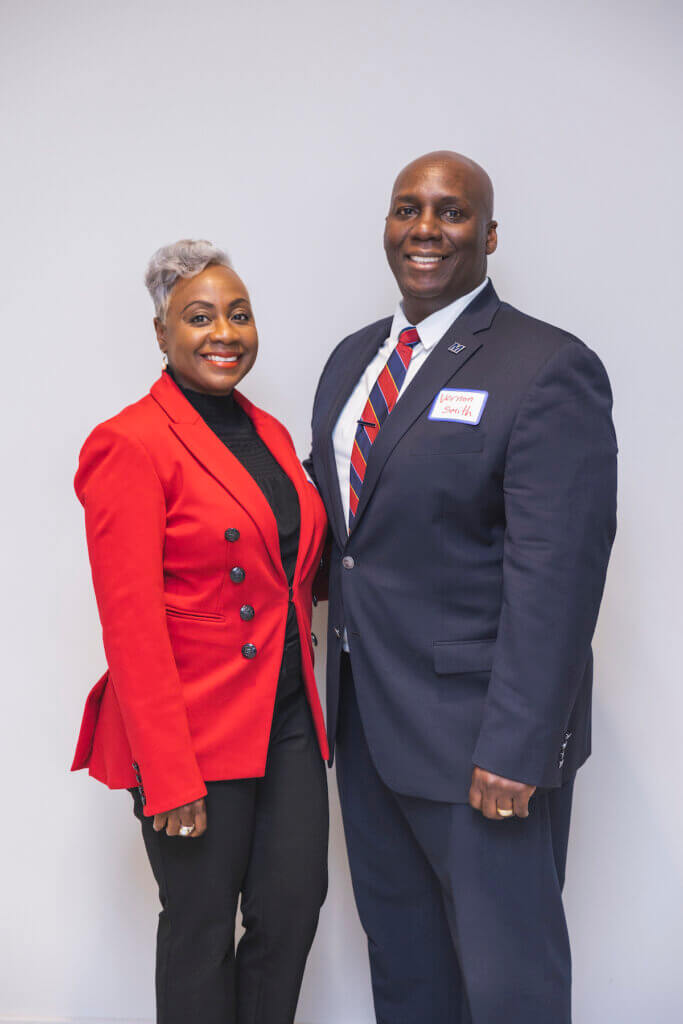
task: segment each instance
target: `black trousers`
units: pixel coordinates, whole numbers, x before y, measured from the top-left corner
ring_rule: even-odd
[[[539,791],[531,798],[529,818],[490,821],[466,804],[453,804],[400,795],[389,789],[378,774],[368,747],[356,699],[349,658],[345,655],[337,740],[337,778],[354,892],[361,922],[367,935],[377,1024],[570,1024],[570,951],[561,895],[567,849],[573,782],[551,791]]]
[[[149,860],[158,886],[162,906],[157,935],[156,991],[158,1024],[293,1024],[305,964],[327,888],[328,807],[326,773],[299,674],[283,670],[279,682],[265,778],[207,783],[207,832],[198,839],[171,837],[153,831],[152,818],[144,818],[137,790],[132,792]],[[235,921],[239,897],[245,931],[235,953]]]

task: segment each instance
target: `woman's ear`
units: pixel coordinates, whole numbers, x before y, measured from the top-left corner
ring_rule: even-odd
[[[155,317],[153,322],[158,344],[160,349],[163,353],[167,353],[167,344],[164,332],[164,325],[160,318]]]

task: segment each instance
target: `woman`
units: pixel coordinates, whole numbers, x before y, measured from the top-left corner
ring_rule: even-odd
[[[258,338],[248,294],[224,252],[204,241],[182,241],[159,250],[150,262],[145,282],[154,301],[156,334],[166,367],[148,395],[94,429],[82,449],[74,486],[85,511],[87,540],[109,669],[88,696],[74,763],[112,788],[130,788],[162,904],[157,941],[157,1018],[160,1024],[291,1024],[326,885],[328,814],[324,760],[329,755],[314,677],[310,627],[313,584],[327,527],[322,502],[305,476],[286,428],[235,390],[257,359]],[[245,932],[234,954],[235,916],[240,895]]]

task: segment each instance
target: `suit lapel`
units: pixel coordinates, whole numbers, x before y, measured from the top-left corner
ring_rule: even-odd
[[[277,575],[284,576],[282,565],[276,520],[267,499],[253,478],[199,415],[168,374],[164,373],[151,389],[152,396],[164,409],[171,419],[170,428],[186,448],[202,465],[232,496],[252,519],[262,535]],[[277,422],[255,407],[235,391],[235,398],[251,418],[258,433],[277,459],[281,462],[284,448],[282,437],[275,428]]]
[[[389,456],[404,434],[432,401],[438,392],[485,343],[480,333],[489,328],[500,302],[490,281],[486,287],[454,322],[429,355],[382,426],[370,452],[352,532],[356,529]]]
[[[334,450],[333,433],[340,414],[365,370],[390,332],[392,318],[389,317],[375,324],[364,337],[358,339],[357,350],[353,355],[353,359],[347,360],[342,367],[342,374],[338,380],[333,399],[323,423],[322,436],[324,440],[323,455],[325,468],[327,488],[330,499],[328,510],[332,527],[335,533],[338,545],[343,548],[348,539],[347,522],[345,511],[348,507],[348,495],[341,496]]]

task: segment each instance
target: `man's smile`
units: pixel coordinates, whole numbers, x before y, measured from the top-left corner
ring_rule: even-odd
[[[416,269],[425,270],[431,270],[450,257],[451,254],[429,254],[407,253],[404,258],[412,264]]]

